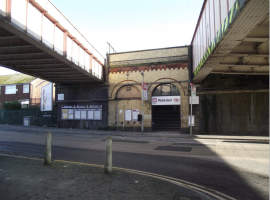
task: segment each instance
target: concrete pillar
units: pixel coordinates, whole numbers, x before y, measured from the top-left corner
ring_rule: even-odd
[[[46,138],[45,149],[45,154],[44,165],[48,165],[51,164],[51,133],[49,130],[46,134]]]
[[[112,171],[112,138],[109,136],[107,136],[106,139],[106,143],[105,156],[104,171],[105,174],[110,174]]]

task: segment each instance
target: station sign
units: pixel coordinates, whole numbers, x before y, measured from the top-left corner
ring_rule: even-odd
[[[181,100],[180,96],[153,96],[152,99],[152,105],[180,105]]]

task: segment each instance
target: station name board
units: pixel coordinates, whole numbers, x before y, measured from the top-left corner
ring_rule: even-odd
[[[153,96],[152,99],[152,105],[180,105],[181,100],[180,96]]]

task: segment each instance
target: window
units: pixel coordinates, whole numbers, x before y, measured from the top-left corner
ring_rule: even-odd
[[[16,94],[16,85],[9,85],[11,86],[6,86],[5,89],[5,94]]]
[[[23,87],[23,93],[29,93],[29,84],[24,84]]]
[[[162,84],[158,86],[157,86],[154,90],[152,94],[152,96],[180,96],[180,93],[178,89],[175,85],[171,84]]]

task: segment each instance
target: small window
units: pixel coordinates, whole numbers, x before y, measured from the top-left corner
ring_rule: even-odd
[[[5,94],[16,94],[16,85],[9,85],[11,86],[6,86],[5,89]]]
[[[23,93],[29,93],[29,84],[24,84],[23,87]]]

